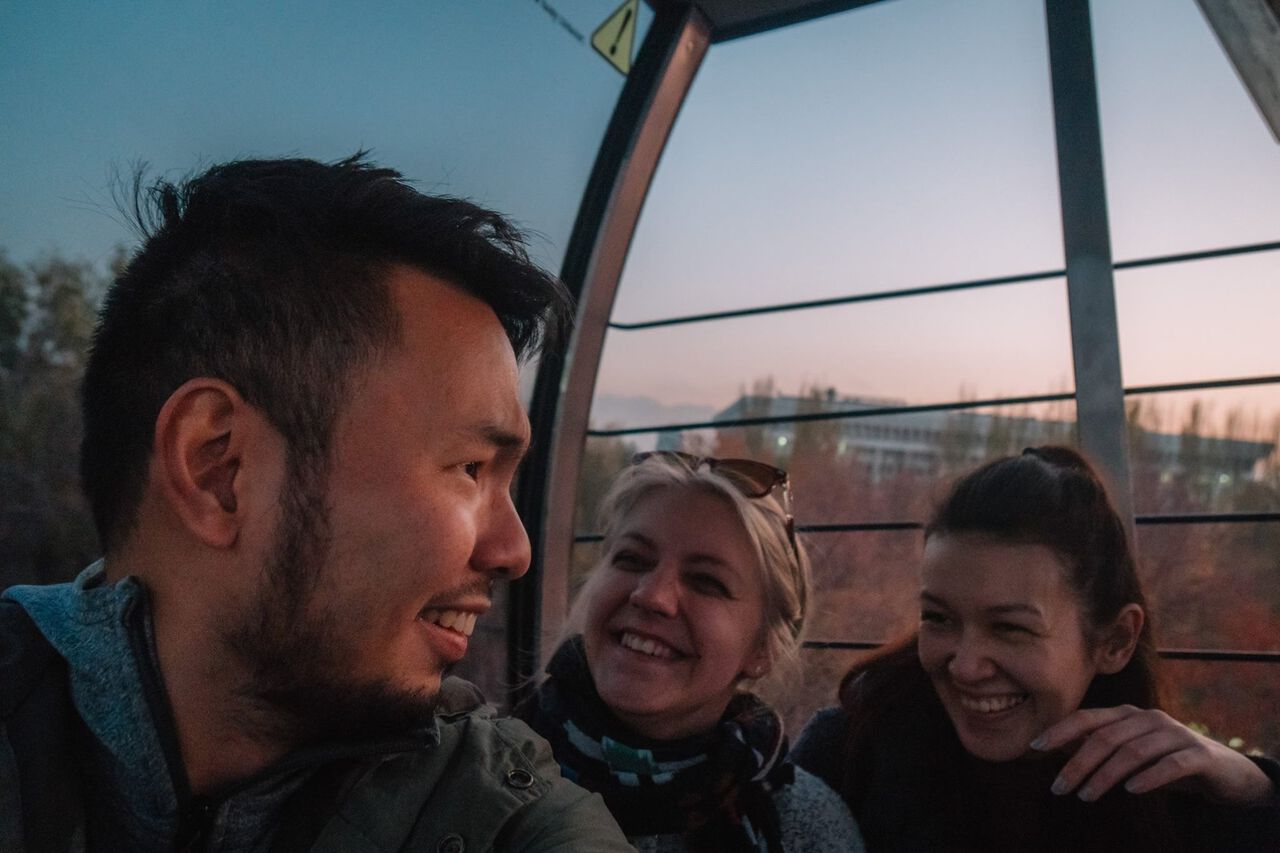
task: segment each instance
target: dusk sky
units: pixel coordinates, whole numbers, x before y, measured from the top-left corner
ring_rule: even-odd
[[[955,3],[894,1],[711,49],[660,166],[625,274],[614,319],[626,321],[1063,268],[1043,4],[1022,2]],[[599,388],[634,389],[670,402],[711,397],[726,401],[753,378],[771,374],[787,393],[811,384],[920,402],[1065,390],[1072,387],[1065,286],[1062,280],[658,330],[611,333]],[[1194,2],[1110,0],[1092,3],[1114,257],[1123,260],[1280,239],[1280,151]],[[1134,385],[1280,373],[1280,251],[1116,274],[1125,382]],[[1273,413],[1280,410],[1280,388],[1207,394],[1225,409],[1228,397]]]
[[[508,212],[538,234],[534,256],[557,270],[585,181],[623,78],[590,49],[590,33],[618,6],[615,0],[507,0],[500,2],[301,3],[87,3],[0,2],[0,198],[0,247],[21,264],[53,251],[99,263],[131,234],[111,212],[109,176],[140,160],[171,176],[233,156],[298,154],[330,160],[364,147],[430,189],[474,198]],[[623,321],[1062,268],[1063,264],[1042,3],[1023,0],[891,0],[862,9],[711,48],[659,168],[623,278],[614,318]],[[1064,283],[1054,280],[978,291],[609,336],[597,392],[722,408],[754,380],[770,375],[787,394],[809,385],[918,402],[1067,390],[1073,384]],[[1093,7],[1113,249],[1117,261],[1279,239],[1280,151],[1192,0],[1094,0]],[[1280,373],[1280,252],[1117,274],[1125,381],[1129,385]],[[1210,395],[1221,407],[1242,400],[1263,418],[1280,411],[1280,387]]]

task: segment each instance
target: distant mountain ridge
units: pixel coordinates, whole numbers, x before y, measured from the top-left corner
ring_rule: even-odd
[[[709,421],[718,409],[714,407],[689,403],[665,404],[647,396],[630,396],[607,394],[599,394],[593,400],[590,418],[590,427],[596,429],[645,426],[692,422]]]

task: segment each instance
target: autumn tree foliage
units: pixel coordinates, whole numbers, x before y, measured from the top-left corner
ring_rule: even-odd
[[[68,579],[99,554],[96,533],[79,487],[77,470],[81,425],[78,401],[78,386],[89,348],[98,302],[104,292],[112,270],[99,270],[87,263],[51,255],[26,266],[15,265],[0,251],[0,588],[19,582],[50,582]],[[110,264],[111,269],[123,262],[119,252]]]
[[[1046,440],[1035,420],[1060,425],[1048,440],[1075,444],[1074,412],[1065,404],[1039,410],[1003,412],[996,429],[978,430],[974,414],[953,412],[937,442],[941,467],[930,477],[906,470],[876,479],[854,449],[841,445],[842,420],[797,421],[784,445],[765,426],[725,427],[687,449],[719,455],[756,457],[790,469],[797,521],[803,525],[924,521],[948,482],[980,460],[1018,452],[1026,445]],[[1141,569],[1162,648],[1275,650],[1280,633],[1280,523],[1244,523],[1140,525],[1137,544]],[[1215,422],[1204,400],[1171,412],[1139,398],[1130,405],[1131,474],[1135,503],[1142,513],[1190,513],[1280,510],[1280,465],[1275,454],[1252,476],[1223,481],[1209,437],[1254,439],[1280,443],[1280,423],[1259,426],[1259,420],[1231,410]],[[810,532],[802,535],[813,560],[817,593],[807,629],[810,640],[884,641],[913,629],[918,617],[916,569],[923,544],[919,530]],[[1280,706],[1280,667],[1273,664],[1165,661],[1166,681],[1173,708],[1181,717],[1242,748],[1280,753],[1280,720],[1271,710]],[[802,687],[782,697],[793,722],[802,722],[812,710],[833,703],[836,680],[859,652],[814,650],[807,653],[808,674]],[[1183,438],[1173,470],[1143,439],[1158,430],[1180,432]],[[767,398],[776,392],[767,379],[754,383],[745,417],[770,414]],[[825,390],[803,391],[796,414],[820,411]]]

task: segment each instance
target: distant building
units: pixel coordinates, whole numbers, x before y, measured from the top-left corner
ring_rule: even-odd
[[[838,455],[852,454],[875,483],[905,472],[928,477],[978,464],[987,458],[1031,445],[1074,442],[1076,426],[1072,421],[1003,416],[974,411],[954,410],[862,415],[835,420],[839,424]],[[1137,428],[1130,441],[1141,442],[1143,460],[1158,467],[1163,480],[1186,474],[1188,466],[1195,465],[1197,478],[1211,478],[1216,486],[1225,486],[1240,478],[1252,479],[1262,464],[1275,450],[1275,443],[1155,432]],[[824,395],[812,397],[744,395],[713,416],[713,420],[729,422],[751,417],[780,417],[833,412],[849,413],[907,407],[903,400],[839,396],[833,388]],[[780,456],[788,456],[797,429],[794,421],[756,426]]]

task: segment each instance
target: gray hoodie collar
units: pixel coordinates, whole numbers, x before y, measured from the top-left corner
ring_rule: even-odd
[[[176,825],[177,801],[170,770],[144,686],[144,681],[129,633],[132,611],[139,606],[148,649],[152,649],[150,620],[144,589],[134,577],[111,584],[105,583],[105,563],[101,559],[84,570],[72,583],[47,586],[15,586],[4,594],[21,605],[51,645],[67,660],[72,699],[82,719],[109,755],[118,797],[145,837],[171,837]]]

